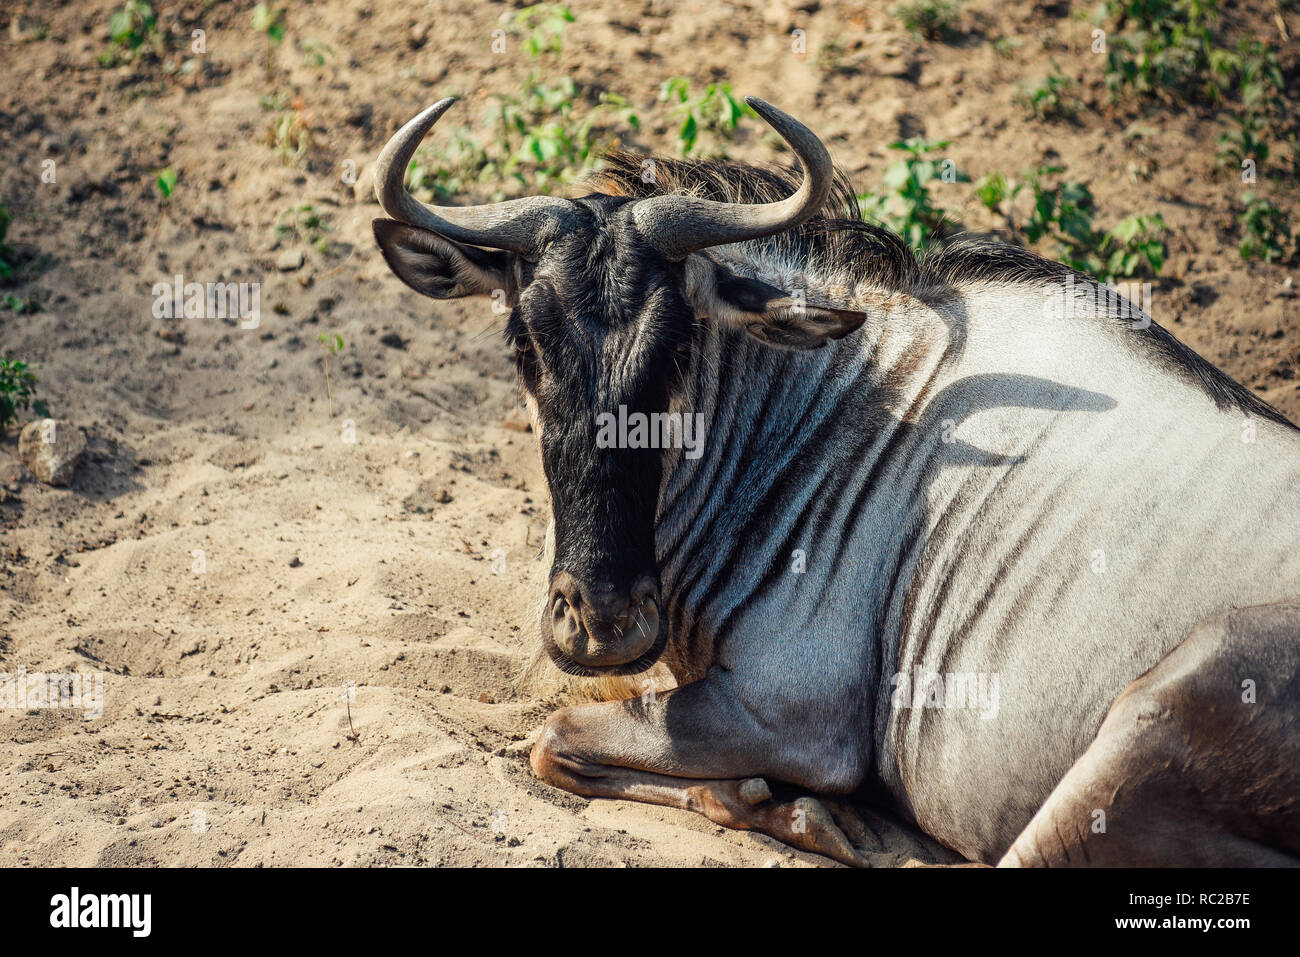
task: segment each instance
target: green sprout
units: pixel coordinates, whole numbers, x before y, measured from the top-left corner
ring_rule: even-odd
[[[6,428],[17,421],[18,410],[30,408],[42,417],[49,417],[49,411],[45,403],[35,397],[37,380],[25,361],[0,357],[0,428]]]
[[[345,347],[344,341],[338,333],[321,333],[317,338],[324,351],[324,371],[326,380],[329,403],[329,414],[331,418],[335,415],[334,406],[334,396],[332,388],[331,369],[330,358],[340,356]]]

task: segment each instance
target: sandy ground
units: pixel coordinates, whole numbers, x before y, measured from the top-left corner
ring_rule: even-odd
[[[91,449],[70,489],[40,485],[20,464],[12,431],[0,446],[0,670],[104,673],[103,716],[51,709],[0,711],[0,865],[701,865],[826,864],[760,836],[727,831],[686,812],[575,798],[539,784],[527,769],[531,736],[566,694],[515,682],[532,651],[547,497],[530,435],[519,430],[513,372],[489,304],[422,301],[388,274],[368,232],[377,207],[338,176],[345,159],[363,169],[399,122],[447,91],[469,94],[459,122],[474,125],[491,89],[518,87],[529,64],[490,52],[490,33],[514,8],[502,3],[371,4],[362,0],[294,4],[270,80],[244,3],[158,3],[161,21],[183,34],[202,23],[209,48],[199,73],[177,78],[156,65],[100,66],[112,1],[29,4],[48,34],[37,39],[10,25],[20,4],[0,12],[0,200],[15,213],[9,241],[32,266],[10,290],[44,306],[32,316],[0,312],[0,352],[35,362],[50,409],[85,429]],[[661,80],[679,74],[764,96],[811,123],[862,186],[876,185],[897,135],[953,139],[952,156],[974,176],[1053,155],[1090,184],[1110,218],[1159,210],[1173,228],[1170,265],[1155,290],[1153,312],[1178,335],[1294,416],[1300,412],[1296,301],[1285,295],[1286,268],[1240,262],[1230,228],[1237,185],[1215,177],[1211,144],[1225,118],[1193,111],[1154,114],[1138,147],[1118,134],[1133,120],[1107,107],[1081,24],[1026,2],[971,4],[957,44],[916,44],[878,4],[671,4],[604,1],[577,5],[562,63],[581,82],[624,93],[642,108],[647,127],[631,145],[669,150],[671,120],[653,100]],[[155,319],[151,287],[180,273],[189,281],[260,281],[262,322],[253,330],[227,319]],[[1010,105],[1015,79],[1044,72],[1050,58],[1084,82],[1085,109],[1077,125],[1032,123]],[[301,96],[315,142],[303,162],[287,166],[263,140],[268,118],[257,99],[274,90]],[[307,247],[302,269],[280,271],[276,219],[308,202],[332,224],[328,255]],[[904,826],[862,810],[876,864],[943,857]],[[811,50],[838,36],[846,60],[832,69],[786,53],[791,28],[807,29]],[[318,334],[342,335],[346,349],[332,364],[333,416]],[[732,150],[739,159],[778,160],[753,126]],[[294,52],[303,38],[326,40],[339,54],[317,68]],[[176,168],[180,182],[164,212],[153,184],[153,170]],[[989,48],[998,35],[1023,41],[1004,61]],[[1135,158],[1155,166],[1149,180],[1128,175]],[[42,160],[57,160],[57,183],[41,183]],[[1273,30],[1270,5],[1260,4],[1259,31]],[[952,200],[977,225],[974,203]],[[1283,55],[1294,77],[1294,44]]]

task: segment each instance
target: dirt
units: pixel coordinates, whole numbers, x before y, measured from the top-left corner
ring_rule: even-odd
[[[159,22],[183,49],[202,28],[207,52],[103,67],[113,1],[12,3],[0,10],[0,200],[15,214],[7,242],[21,261],[19,277],[0,291],[40,303],[35,314],[0,313],[0,353],[32,362],[52,413],[83,428],[90,448],[70,488],[45,487],[21,466],[14,429],[0,445],[0,671],[103,673],[103,716],[62,709],[0,710],[0,865],[125,865],[490,864],[533,865],[825,865],[762,836],[726,831],[688,812],[573,797],[539,784],[526,765],[532,735],[567,693],[516,681],[533,648],[547,500],[532,436],[521,430],[511,361],[488,301],[424,301],[389,274],[368,231],[378,207],[342,173],[364,169],[399,123],[447,92],[466,94],[456,121],[478,131],[491,92],[519,89],[531,66],[524,55],[492,52],[492,32],[518,8],[502,3],[373,4],[369,0],[293,3],[268,75],[265,40],[249,26],[250,3],[158,3]],[[677,74],[769,98],[816,129],[861,188],[876,187],[899,135],[952,140],[948,155],[970,176],[1055,161],[1092,187],[1106,226],[1135,213],[1160,213],[1171,228],[1169,262],[1153,288],[1151,312],[1179,337],[1293,417],[1300,415],[1300,324],[1285,265],[1244,262],[1236,251],[1237,172],[1216,170],[1213,143],[1229,119],[1213,109],[1113,107],[1084,23],[1059,4],[971,2],[952,43],[915,40],[883,4],[598,2],[576,4],[559,66],[584,86],[626,95],[645,121],[624,145],[673,152],[675,121],[656,98],[660,82]],[[157,319],[153,287],[180,275],[188,282],[260,282],[261,323],[244,329],[238,319]],[[1223,4],[1231,28],[1273,43],[1293,90],[1296,68],[1300,14],[1265,3]],[[1083,107],[1076,121],[1037,122],[1013,102],[1018,81],[1043,75],[1053,62],[1078,81]],[[272,114],[258,100],[275,92],[294,98],[312,133],[305,157],[291,164],[266,142]],[[879,817],[875,863],[942,857],[906,828]],[[328,253],[275,233],[287,210],[308,203],[329,222]],[[1255,189],[1297,217],[1300,205],[1276,158]],[[972,229],[992,227],[964,183],[937,198]],[[783,159],[751,123],[729,149],[741,161]],[[335,54],[314,66],[299,42],[324,40]],[[170,167],[178,183],[165,203],[154,180]],[[321,333],[343,338],[327,368]],[[807,55],[792,52],[792,30],[805,30]]]

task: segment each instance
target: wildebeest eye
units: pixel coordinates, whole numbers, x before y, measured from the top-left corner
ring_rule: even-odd
[[[523,335],[512,337],[511,343],[516,364],[524,380],[525,385],[531,389],[537,377],[538,354],[535,346],[530,337]]]
[[[531,336],[524,334],[511,336],[510,342],[516,359],[536,355],[536,346]]]

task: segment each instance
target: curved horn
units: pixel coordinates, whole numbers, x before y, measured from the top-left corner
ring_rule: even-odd
[[[833,183],[833,165],[825,146],[813,132],[789,115],[757,97],[746,97],[745,101],[790,145],[802,166],[804,177],[799,189],[787,199],[769,204],[735,204],[679,195],[661,195],[642,200],[632,209],[635,220],[645,239],[670,259],[679,260],[698,249],[769,236],[799,225],[815,214],[828,199]]]
[[[429,230],[445,238],[472,245],[509,250],[531,257],[539,246],[539,236],[568,206],[567,201],[556,197],[538,196],[515,199],[495,204],[461,207],[432,207],[419,202],[405,188],[405,177],[411,158],[419,144],[438,120],[455,101],[454,96],[439,101],[417,115],[392,136],[378,157],[374,176],[376,197],[386,215],[407,224]]]

